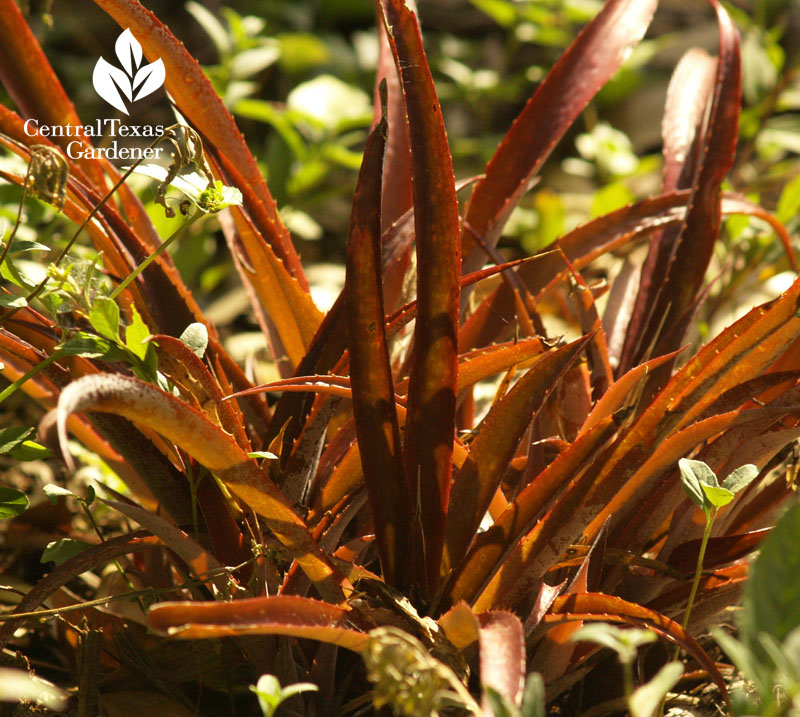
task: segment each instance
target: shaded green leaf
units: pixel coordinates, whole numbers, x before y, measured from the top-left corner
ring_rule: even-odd
[[[655,642],[657,638],[654,632],[642,629],[626,629],[605,623],[598,622],[585,625],[570,637],[570,641],[587,641],[592,642],[615,651],[623,664],[630,664],[635,660],[638,647],[645,644]]]
[[[741,491],[755,479],[759,475],[759,470],[755,465],[747,464],[735,470],[726,478],[722,481],[722,487],[725,488],[735,494]]]
[[[758,691],[762,693],[768,688],[769,678],[769,669],[765,661],[761,661],[748,647],[719,627],[711,627],[711,633],[721,648],[741,672],[754,682]]]
[[[52,452],[44,446],[34,441],[26,440],[21,443],[10,450],[9,453],[14,459],[23,462],[36,460],[40,460],[53,456]]]
[[[4,295],[0,297],[0,307],[14,309],[23,308],[28,305],[25,297],[13,295]]]
[[[29,507],[29,501],[26,495],[21,491],[8,487],[0,486],[0,519],[11,518],[24,512]]]
[[[539,673],[535,672],[528,675],[523,692],[520,710],[522,717],[545,717],[546,713],[545,688],[542,676]]]
[[[11,426],[0,431],[0,454],[8,453],[14,448],[19,445],[25,440],[34,432],[33,428],[22,426]]]
[[[632,717],[651,717],[661,704],[666,695],[675,685],[683,674],[683,664],[676,661],[665,664],[651,680],[634,691],[629,700],[629,706]]]
[[[49,251],[50,247],[41,243],[32,240],[22,239],[17,237],[9,250],[9,255],[15,255],[32,251]]]
[[[87,358],[96,358],[111,361],[129,361],[129,355],[119,346],[107,339],[84,332],[77,332],[58,349],[67,356],[81,356]]]
[[[55,541],[48,544],[45,549],[40,560],[41,563],[53,562],[58,566],[92,546],[84,541],[66,538],[61,540]]]
[[[718,486],[717,478],[713,472],[704,462],[686,459],[679,459],[680,478],[684,488],[694,503],[700,508],[707,509],[706,499],[706,495],[702,487],[703,484],[710,486]]]
[[[493,687],[489,686],[484,686],[485,697],[489,704],[494,717],[519,717],[519,712],[510,700]]]
[[[800,504],[795,504],[782,517],[764,542],[760,553],[753,565],[750,578],[745,586],[740,631],[742,641],[751,649],[762,652],[757,636],[763,632],[773,636],[781,643],[794,628],[800,625],[800,583],[797,578],[800,573]]]

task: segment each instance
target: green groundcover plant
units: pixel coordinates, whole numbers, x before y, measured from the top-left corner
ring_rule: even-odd
[[[525,259],[506,263],[496,248],[506,222],[557,143],[646,34],[657,0],[608,0],[542,80],[479,176],[456,184],[442,113],[414,13],[400,0],[377,2],[380,49],[373,124],[364,150],[347,236],[346,287],[326,315],[316,308],[289,232],[236,124],[201,68],[167,27],[135,0],[94,0],[133,38],[148,63],[163,62],[166,89],[182,119],[162,136],[172,163],[158,172],[158,196],[164,204],[168,184],[183,189],[186,218],[175,234],[162,239],[120,171],[96,152],[66,153],[69,141],[88,151],[91,140],[15,2],[0,0],[0,77],[17,110],[0,107],[0,143],[17,163],[0,169],[2,181],[22,188],[18,221],[3,238],[0,348],[5,400],[19,389],[48,411],[36,440],[29,426],[4,428],[0,446],[18,461],[57,451],[72,470],[75,452],[100,459],[128,487],[124,494],[101,481],[84,495],[53,485],[47,497],[80,508],[96,530],[48,546],[44,559],[56,563],[0,621],[0,643],[6,646],[27,620],[56,615],[73,644],[78,713],[95,714],[129,689],[156,694],[176,715],[224,704],[271,713],[305,699],[305,714],[349,713],[384,707],[400,714],[540,714],[596,669],[609,670],[602,644],[616,646],[623,669],[616,692],[599,696],[641,705],[642,687],[669,658],[667,651],[634,677],[633,660],[640,634],[579,632],[589,622],[607,622],[647,629],[684,651],[687,684],[701,673],[729,700],[718,664],[698,640],[708,622],[735,603],[747,579],[748,561],[794,488],[788,448],[799,437],[800,282],[735,321],[698,350],[685,347],[687,334],[708,293],[706,277],[725,216],[749,214],[769,223],[792,257],[786,228],[762,207],[722,187],[736,155],[742,84],[739,33],[723,6],[710,0],[719,27],[717,56],[693,49],[676,66],[663,117],[664,180],[661,192],[580,225]],[[229,355],[164,249],[197,221],[217,212],[232,259],[282,378],[258,387]],[[25,274],[23,260],[44,247],[18,232],[23,212],[38,197],[76,225],[72,239],[36,281]],[[677,462],[689,456],[722,477],[749,463],[752,482],[722,499],[715,479],[685,495]],[[580,273],[597,260],[645,246],[644,261],[615,275],[609,298]],[[74,593],[77,577],[109,565],[120,578],[110,596]],[[91,517],[102,508],[140,526],[108,537]],[[6,487],[0,495],[2,516],[25,518],[27,497]],[[681,677],[672,664],[637,714],[646,714]],[[475,387],[499,378],[486,414],[476,414]],[[72,136],[29,135],[25,125],[73,127]],[[568,328],[567,338],[547,334],[553,314]],[[69,253],[92,242],[92,260]],[[126,599],[126,615],[105,608]]]

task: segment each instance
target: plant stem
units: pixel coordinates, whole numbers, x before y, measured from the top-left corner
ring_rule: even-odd
[[[624,691],[626,703],[629,705],[634,688],[633,683],[633,669],[630,661],[622,661],[622,666],[624,685]]]
[[[133,281],[161,254],[175,241],[183,235],[196,222],[198,218],[205,214],[199,210],[170,236],[151,254],[144,259],[134,270],[134,271],[123,280],[112,293],[109,298],[113,300],[117,298],[122,291]]]
[[[705,527],[701,543],[696,567],[692,586],[683,620],[681,625],[684,630],[687,628],[702,573],[704,558],[711,530],[718,511],[717,507],[712,507],[706,517]],[[680,652],[680,647],[676,646],[673,657],[673,659],[677,659]]]

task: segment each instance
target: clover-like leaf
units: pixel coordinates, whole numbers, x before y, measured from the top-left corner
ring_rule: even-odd
[[[759,474],[759,469],[754,464],[746,464],[735,470],[724,479],[721,486],[735,494],[739,492],[749,485]]]

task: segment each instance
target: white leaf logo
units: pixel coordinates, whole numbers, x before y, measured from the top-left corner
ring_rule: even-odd
[[[128,105],[156,91],[165,82],[165,70],[163,62],[160,58],[149,64],[142,65],[143,55],[141,46],[128,28],[119,35],[115,44],[116,55],[123,69],[109,63],[101,56],[96,64],[93,73],[93,84],[98,95],[115,108],[125,114],[129,114]]]

